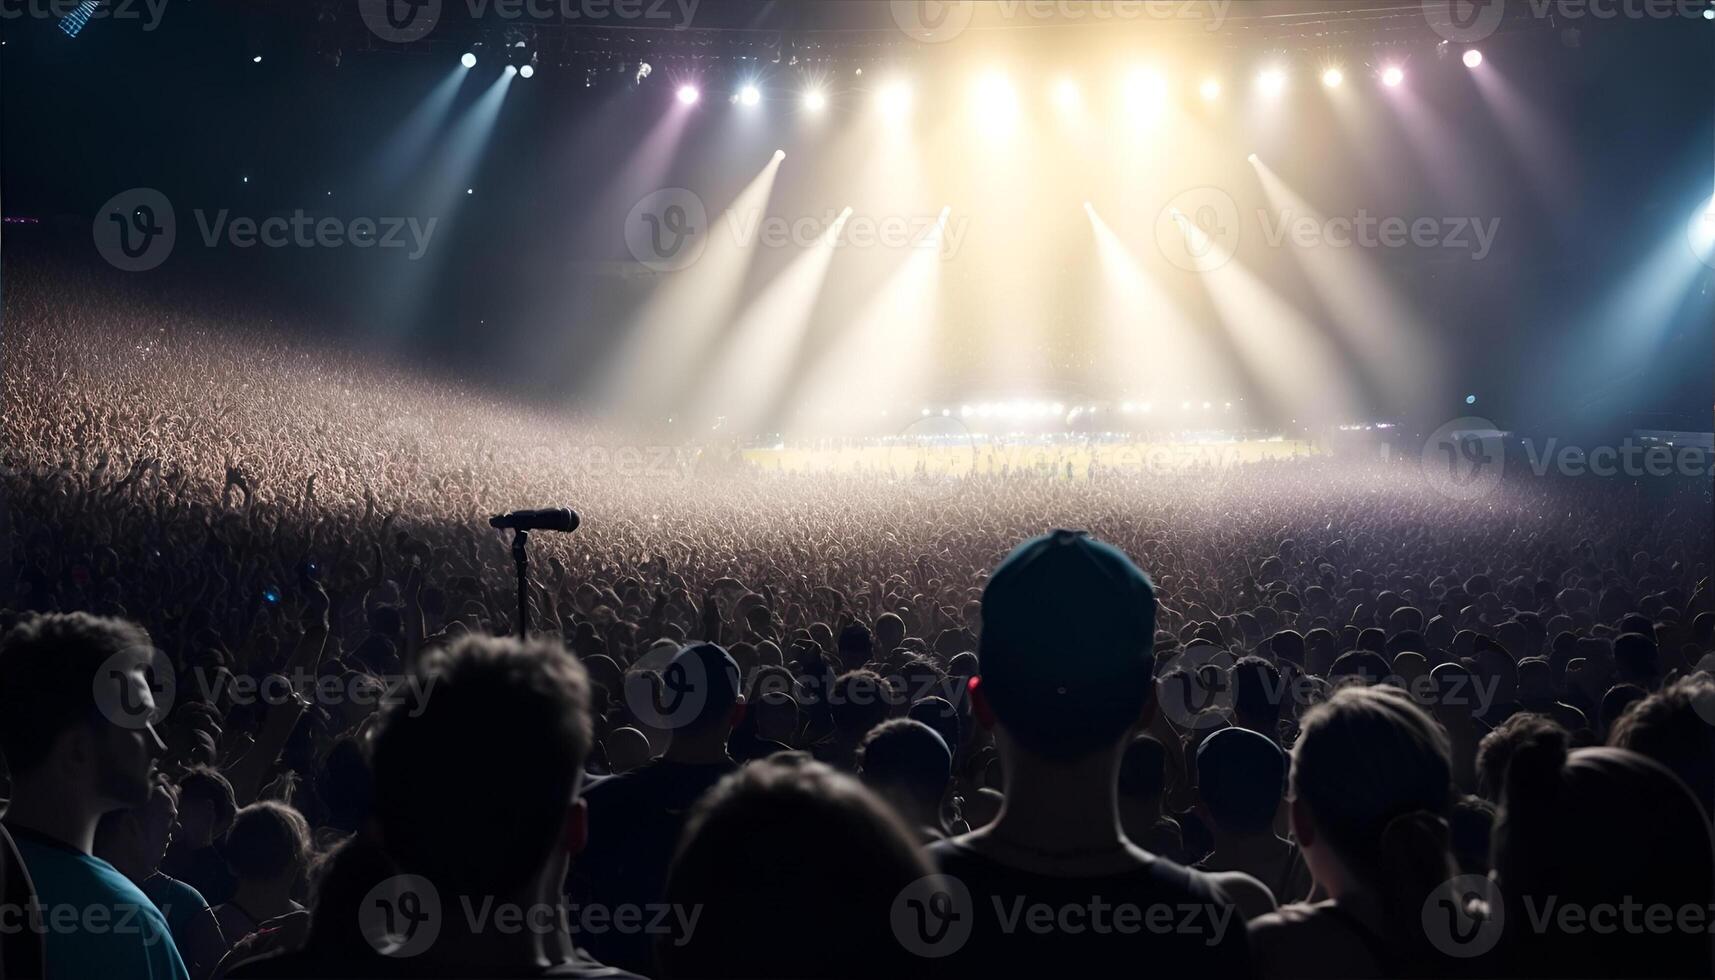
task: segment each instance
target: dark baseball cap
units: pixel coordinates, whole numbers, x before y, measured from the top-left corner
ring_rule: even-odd
[[[1156,594],[1150,579],[1122,552],[1079,531],[1057,530],[1021,544],[995,569],[984,591],[979,656],[983,690],[1006,732],[1029,749],[1056,758],[1076,758],[1119,742],[1134,725],[1152,690]]]

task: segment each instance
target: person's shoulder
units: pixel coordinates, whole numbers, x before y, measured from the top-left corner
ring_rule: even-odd
[[[1263,882],[1251,875],[1240,871],[1220,871],[1216,872],[1196,872],[1207,878],[1218,896],[1224,898],[1239,909],[1248,921],[1276,909],[1276,899],[1272,892]]]
[[[209,904],[199,890],[186,882],[161,872],[157,872],[144,881],[141,888],[164,912],[168,905],[182,905],[197,910],[208,908]]]

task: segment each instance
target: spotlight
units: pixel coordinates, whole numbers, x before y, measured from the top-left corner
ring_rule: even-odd
[[[1128,108],[1134,111],[1153,111],[1159,108],[1166,102],[1167,88],[1165,80],[1156,71],[1140,70],[1128,74],[1125,84],[1125,97]]]
[[[1481,51],[1476,49],[1468,49],[1463,56],[1463,61],[1466,66],[1473,69],[1479,67],[1483,62],[1484,57]],[[1715,8],[1712,8],[1710,12],[1715,12]]]
[[[460,62],[464,68],[469,69],[476,67],[477,59],[475,53],[467,52],[461,56]]]
[[[754,106],[760,103],[761,94],[758,88],[753,85],[745,85],[738,94],[738,101],[741,105],[748,106]]]
[[[522,78],[527,79],[532,78],[535,73],[535,69],[532,65],[526,64],[519,69],[519,73]]]
[[[1080,104],[1080,93],[1076,82],[1070,79],[1063,79],[1056,83],[1053,92],[1053,101],[1061,111],[1074,111]]]
[[[518,68],[512,65],[507,65],[504,70],[504,74],[509,77],[518,74]]]
[[[1330,67],[1322,74],[1322,81],[1325,86],[1329,88],[1336,88],[1342,85],[1344,80],[1343,73],[1339,68]]]
[[[1477,395],[1471,394],[1466,396],[1465,401],[1466,405],[1474,405],[1477,401]]]
[[[877,91],[877,106],[884,114],[894,117],[902,116],[909,111],[912,101],[912,93],[910,87],[903,82],[895,81],[886,84]]]
[[[689,85],[681,85],[676,92],[676,97],[679,102],[686,105],[692,105],[699,101],[700,97],[700,92],[695,86]]]
[[[261,55],[257,55],[252,58],[253,63],[258,64],[262,63],[263,58]]]
[[[777,149],[773,155],[773,160],[777,162],[781,161],[785,158],[785,154],[783,150]]]
[[[1247,156],[1247,161],[1253,164],[1259,163],[1259,155],[1253,152]]]
[[[1711,21],[1715,21],[1715,7],[1711,7],[1704,10],[1703,15],[1703,19]]]
[[[992,130],[1003,130],[1011,124],[1017,112],[1017,102],[1016,95],[1010,83],[1003,74],[991,73],[979,78],[973,93],[975,110],[982,123]]]
[[[811,112],[819,112],[826,108],[827,98],[824,92],[819,89],[812,89],[805,92],[802,97],[803,108]]]
[[[1388,87],[1397,87],[1403,82],[1404,78],[1403,70],[1397,66],[1389,66],[1383,70],[1381,78],[1384,85]]]
[[[1277,69],[1268,69],[1261,73],[1258,80],[1258,85],[1263,94],[1272,97],[1282,94],[1286,86],[1287,79],[1284,71]]]
[[[1221,83],[1216,79],[1210,78],[1203,81],[1200,87],[1200,93],[1203,99],[1210,102],[1217,100],[1220,96],[1222,91]]]

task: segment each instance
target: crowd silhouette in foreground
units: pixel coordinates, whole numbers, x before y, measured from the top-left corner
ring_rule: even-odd
[[[1708,486],[1670,480],[1571,480],[1514,471],[1479,495],[1437,494],[1414,463],[1310,458],[1196,472],[1065,477],[1058,467],[962,480],[708,471],[677,446],[618,466],[617,437],[228,323],[48,300],[26,284],[9,296],[0,471],[1,976],[192,978],[398,976],[777,977],[1105,973],[1267,977],[1708,976],[1715,971],[1715,647]],[[508,540],[482,520],[490,513],[561,500],[580,508],[583,530],[534,540],[531,639],[519,643]]]

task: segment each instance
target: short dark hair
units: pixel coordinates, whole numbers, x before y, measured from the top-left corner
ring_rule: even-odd
[[[1197,767],[1199,795],[1217,826],[1235,833],[1252,834],[1263,832],[1271,826],[1285,792],[1288,767],[1285,753],[1266,736],[1241,728],[1227,728],[1212,733],[1203,740],[1197,752]]]
[[[129,622],[77,612],[66,614],[46,614],[22,621],[0,639],[0,751],[14,775],[31,772],[46,762],[60,736],[80,724],[102,721],[93,689],[97,673],[109,659],[126,651],[146,652],[151,648],[148,636],[141,628]]]
[[[1708,814],[1715,811],[1715,707],[1715,680],[1704,674],[1693,674],[1631,704],[1612,726],[1608,736],[1608,745],[1633,750],[1660,762],[1686,783]]]
[[[238,812],[219,850],[232,872],[242,879],[272,879],[288,868],[303,868],[309,858],[311,841],[309,825],[300,812],[286,804],[271,799],[249,804]]]
[[[583,667],[566,651],[542,642],[526,644],[511,639],[466,637],[419,668],[424,681],[414,694],[389,707],[373,747],[377,815],[384,845],[403,872],[420,874],[456,895],[497,895],[512,890],[538,871],[563,829],[566,811],[574,799],[592,742],[588,681]]]
[[[1284,692],[1280,669],[1261,657],[1247,656],[1240,659],[1231,669],[1235,711],[1248,717],[1265,717],[1277,720],[1281,713]]]
[[[889,703],[890,691],[886,681],[878,674],[869,670],[856,670],[841,674],[835,680],[829,707],[835,725],[840,731],[860,737],[888,718],[890,711]]]
[[[1508,765],[1518,746],[1527,742],[1534,744],[1547,740],[1555,740],[1564,745],[1569,744],[1570,736],[1561,724],[1546,716],[1527,712],[1518,712],[1505,719],[1479,741],[1475,759],[1475,766],[1479,793],[1487,800],[1498,803],[1505,784]]]
[[[892,719],[872,728],[858,747],[858,772],[865,782],[876,787],[900,787],[925,806],[936,806],[944,795],[951,778],[952,752],[942,737],[925,723],[909,719]]]
[[[194,800],[206,800],[214,810],[214,821],[213,828],[216,834],[224,833],[234,819],[237,809],[235,793],[230,783],[222,773],[208,766],[195,766],[188,770],[178,781],[179,802],[181,807]]]

